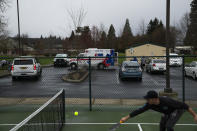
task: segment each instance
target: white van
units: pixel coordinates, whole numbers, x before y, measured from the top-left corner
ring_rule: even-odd
[[[89,64],[89,58],[87,57],[92,57],[91,60],[91,66],[97,67],[97,69],[103,69],[110,66],[114,66],[114,62],[116,62],[115,57],[114,59],[115,54],[114,49],[101,49],[93,48],[90,48],[86,49],[84,53],[80,53],[77,58],[70,59],[69,64],[71,68],[71,69],[75,69],[79,67],[77,66],[88,66]]]

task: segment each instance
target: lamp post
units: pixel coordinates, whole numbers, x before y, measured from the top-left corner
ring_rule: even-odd
[[[170,43],[169,39],[170,29],[170,0],[166,0],[166,89],[165,87],[164,92],[168,93],[172,93],[172,88],[170,86],[170,74],[169,59],[169,47]]]
[[[20,30],[20,21],[19,8],[19,4],[18,0],[17,1],[17,10],[18,24],[18,42],[19,46],[17,47],[19,47],[18,52],[19,50],[19,55],[22,55],[21,44]]]

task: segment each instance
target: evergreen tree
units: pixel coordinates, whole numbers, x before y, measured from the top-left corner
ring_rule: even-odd
[[[197,0],[193,0],[190,6],[191,6],[190,21],[191,22],[189,26],[188,30],[186,34],[186,39],[185,37],[184,44],[186,45],[190,45],[195,47],[196,49],[197,47],[197,12],[196,14],[197,10]]]
[[[151,19],[147,27],[147,34],[151,34],[153,31],[153,21]]]
[[[127,38],[133,37],[133,36],[130,25],[129,20],[130,19],[126,19],[126,22],[124,27],[122,36],[129,37]]]
[[[81,32],[81,37],[80,35],[82,43],[83,44],[82,47],[83,48],[87,49],[85,48],[91,48],[92,46],[92,41],[91,32],[89,26],[84,26]]]
[[[116,39],[115,30],[114,26],[111,24],[108,32],[107,39],[108,41],[107,48],[110,48],[114,49],[116,45],[115,42]]]
[[[73,48],[76,48],[76,45],[74,45],[75,41],[74,43],[75,37],[74,31],[72,31],[70,36],[69,39],[69,43],[71,46],[70,45],[71,49]]]
[[[74,31],[72,31],[70,37],[69,36],[69,41],[70,41],[74,40],[75,36]]]
[[[121,38],[122,43],[118,43],[121,44],[123,44],[123,46],[121,46],[121,50],[123,50],[127,48],[128,48],[129,44],[130,46],[131,40],[133,36],[130,25],[129,20],[130,19],[126,19],[126,21],[123,31]],[[120,47],[119,45],[118,47]]]
[[[161,27],[163,27],[163,25],[162,21],[159,21],[156,17],[154,20],[150,20],[150,21],[147,28],[147,34],[150,35],[157,29]]]

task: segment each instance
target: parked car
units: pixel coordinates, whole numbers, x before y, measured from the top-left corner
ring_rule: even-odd
[[[168,54],[170,55],[169,61],[169,65],[172,66],[181,66],[182,64],[182,58],[177,56],[179,55],[175,53],[173,53]]]
[[[11,69],[12,80],[15,80],[20,77],[33,77],[37,79],[41,76],[42,72],[42,68],[40,64],[36,59],[36,58],[29,56],[24,56],[26,57],[22,57],[16,58],[14,59],[12,64]]]
[[[1,60],[0,63],[0,67],[3,67],[8,64],[8,61],[4,60]]]
[[[164,73],[166,70],[166,60],[162,59],[151,59],[146,65],[146,72],[152,73],[155,72],[160,72]]]
[[[141,81],[142,79],[142,70],[138,62],[136,61],[123,61],[122,65],[120,66],[119,73],[119,78],[123,80],[125,78],[139,78],[137,79]]]
[[[194,80],[197,79],[197,61],[194,61],[190,63],[191,64],[186,65],[185,70],[185,76],[189,76],[193,78]]]
[[[56,54],[56,55],[54,59],[54,66],[68,66],[69,60],[67,57],[69,56],[66,54]]]

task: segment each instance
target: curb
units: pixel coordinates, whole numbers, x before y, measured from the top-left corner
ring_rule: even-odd
[[[63,81],[67,82],[78,83],[79,83],[85,80],[89,74],[89,72],[87,72],[83,75],[84,76],[80,78],[82,79],[77,80],[67,79],[67,75],[63,75],[62,77]]]
[[[51,65],[44,65],[42,66],[41,64],[42,68],[53,67],[53,64],[49,64]]]
[[[1,75],[0,74],[0,78],[6,77],[11,75],[9,72]]]

